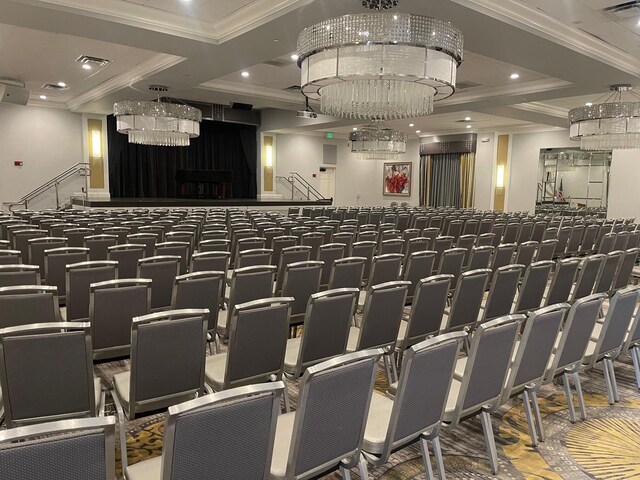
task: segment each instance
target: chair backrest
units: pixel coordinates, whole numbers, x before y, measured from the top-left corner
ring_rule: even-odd
[[[614,282],[620,265],[623,259],[624,253],[623,251],[616,250],[607,254],[599,276],[594,287],[593,293],[602,293],[609,292],[612,288]]]
[[[334,261],[345,256],[346,252],[346,245],[342,243],[333,243],[320,246],[318,254],[318,260],[324,263],[322,271],[321,284],[322,286],[328,285],[330,274]]]
[[[151,311],[167,308],[171,305],[171,300],[173,288],[174,280],[180,273],[180,262],[181,258],[178,256],[152,256],[154,257],[145,258],[138,260],[138,270],[137,277],[151,279],[152,281]]]
[[[272,375],[277,379],[281,379],[289,327],[289,317],[294,297],[274,297],[257,300],[237,305],[232,314],[230,324],[229,346],[226,359],[226,365],[223,389],[227,389],[261,382],[269,380]]]
[[[607,254],[612,251],[618,233],[611,232],[604,235],[601,239],[599,243],[598,250],[597,250],[599,254]]]
[[[293,263],[306,262],[311,260],[312,248],[313,247],[301,245],[299,246],[286,247],[282,250],[278,267],[278,271],[276,279],[276,293],[281,292],[286,266]]]
[[[523,265],[527,267],[532,263],[538,247],[538,242],[532,241],[528,241],[518,245],[514,261],[515,264],[519,264]]]
[[[317,293],[320,288],[320,278],[322,273],[323,263],[320,261],[308,261],[289,264],[286,267],[283,275],[282,296],[291,297],[295,299],[291,304],[290,309],[291,323],[299,323],[302,319],[306,310],[308,301],[312,294]]]
[[[352,244],[351,255],[355,257],[362,257],[366,259],[363,274],[363,282],[367,282],[370,275],[372,261],[377,245],[376,241],[359,241]]]
[[[580,264],[580,259],[575,258],[561,259],[557,262],[551,283],[545,301],[545,306],[568,302]]]
[[[460,248],[453,248],[444,251],[440,259],[440,263],[438,269],[438,274],[452,274],[454,277],[451,288],[455,288],[457,284],[458,279],[462,271],[465,257],[467,250]]]
[[[225,271],[201,271],[187,274],[176,277],[173,289],[171,305],[171,310],[190,309],[205,309],[209,310],[209,320],[208,329],[211,333],[215,329],[218,315],[226,280]]]
[[[630,286],[617,291],[610,300],[606,316],[591,359],[591,366],[595,365],[596,362],[605,356],[609,356],[615,358],[621,351],[627,334],[634,319],[634,313],[640,297],[640,288],[636,286]]]
[[[567,368],[582,361],[600,311],[603,301],[607,298],[606,294],[595,294],[577,300],[571,307],[561,333],[552,362],[545,374],[544,382],[548,382]]]
[[[274,237],[272,243],[272,248],[273,252],[272,257],[272,264],[277,267],[280,263],[280,259],[281,253],[284,248],[295,246],[297,245],[298,241],[297,237],[289,235],[284,235],[282,236]]]
[[[310,232],[302,235],[300,243],[303,246],[308,246],[312,248],[310,253],[309,260],[316,260],[318,255],[318,251],[320,246],[325,243],[325,239],[323,234],[318,232]]]
[[[478,236],[476,240],[476,245],[477,247],[488,246],[493,246],[495,239],[495,234],[493,233],[483,233]]]
[[[29,240],[36,238],[43,238],[47,236],[48,232],[44,230],[36,229],[29,229],[27,230],[15,230],[11,232],[10,238],[13,242],[12,247],[21,252],[21,257],[30,262],[29,253]]]
[[[92,228],[80,227],[75,228],[70,228],[62,230],[62,236],[68,239],[68,246],[77,248],[80,247],[84,247],[84,237],[93,235],[97,232]]]
[[[502,241],[504,243],[516,243],[518,234],[520,227],[520,223],[508,223],[505,228],[505,229]]]
[[[536,256],[536,261],[545,261],[553,259],[557,244],[557,239],[549,239],[542,241],[539,245],[538,250]]]
[[[401,239],[388,239],[381,242],[379,251],[380,255],[396,253],[403,253],[404,249],[405,241]]]
[[[461,419],[474,413],[484,407],[493,408],[500,399],[508,372],[516,339],[522,323],[525,319],[525,315],[509,315],[490,321],[478,326],[471,339],[468,357],[462,379],[456,405],[450,421],[452,426],[458,424]]]
[[[492,226],[491,230],[491,234],[492,233],[495,235],[493,240],[493,244],[492,245],[497,249],[500,244],[503,243],[503,237],[506,226],[506,224],[504,223],[496,223]]]
[[[90,286],[92,284],[117,279],[117,262],[111,261],[90,261],[80,263],[70,264],[66,266],[66,321],[84,321],[89,318]]]
[[[391,281],[370,287],[365,302],[361,327],[359,333],[356,349],[361,350],[372,348],[393,348],[396,342],[406,300],[406,295],[410,282],[400,281]]]
[[[273,297],[273,286],[277,267],[271,265],[267,266],[260,266],[248,267],[234,270],[232,274],[228,307],[229,317],[233,315],[233,311],[236,305],[249,302],[260,299]]]
[[[594,254],[589,256],[584,260],[580,269],[577,281],[571,297],[571,302],[592,294],[596,282],[600,275],[603,266],[607,256],[603,254]]]
[[[268,249],[261,248],[257,249],[238,251],[234,265],[234,268],[240,268],[259,265],[269,265],[272,263],[273,249]]]
[[[629,284],[631,275],[635,266],[637,260],[640,253],[640,248],[631,248],[625,251],[619,266],[618,271],[614,280],[613,285],[614,290],[622,288]]]
[[[67,239],[63,237],[41,237],[39,238],[33,238],[28,240],[28,249],[29,253],[28,257],[28,263],[32,265],[38,265],[40,269],[40,276],[44,277],[45,272],[44,265],[44,251],[50,249],[59,248],[63,248],[67,246]],[[25,258],[25,264],[27,261]]]
[[[594,224],[595,225],[588,225],[585,229],[583,237],[578,251],[582,254],[589,254],[593,252],[594,246],[600,227]]]
[[[359,290],[352,288],[342,288],[313,294],[309,299],[304,320],[304,331],[302,336],[295,369],[293,373],[293,378],[299,378],[308,367],[345,353],[352,319],[356,311]]]
[[[0,287],[27,285],[38,285],[41,283],[40,278],[40,268],[36,265],[28,265],[17,264],[13,265],[0,265]]]
[[[21,261],[21,256],[20,251],[16,250],[4,249],[0,249],[0,265],[13,264],[20,264],[22,260]]]
[[[300,398],[295,416],[290,451],[284,478],[312,478],[336,467],[345,459],[355,464],[359,455],[374,384],[378,360],[383,353],[380,349],[351,353],[308,368],[304,375],[300,387]]]
[[[67,420],[25,427],[18,429],[0,431],[0,463],[3,467],[3,478],[15,480],[29,480],[37,478],[46,478],[50,480],[68,480],[72,478],[81,478],[85,480],[115,480],[115,416],[98,418]]]
[[[115,235],[100,234],[98,235],[93,235],[84,237],[84,247],[89,249],[89,256],[91,261],[100,261],[107,260],[108,254],[108,248],[116,245],[119,238]]]
[[[0,383],[2,390],[6,425],[10,428],[27,424],[69,418],[76,418],[96,416],[96,408],[91,349],[91,342],[88,323],[40,323],[0,329]]]
[[[574,255],[578,253],[581,245],[583,236],[585,232],[585,225],[575,225],[572,230],[567,245],[566,251],[568,255]]]
[[[157,243],[155,246],[154,256],[175,256],[180,258],[179,265],[179,273],[183,274],[187,272],[190,253],[190,247],[188,242],[169,241],[171,242],[165,242]]]
[[[627,248],[627,244],[629,240],[630,232],[626,231],[622,231],[617,234],[617,235],[612,248],[615,251],[621,250],[625,250]]]
[[[408,289],[407,296],[407,303],[412,303],[415,293],[415,291],[420,280],[431,276],[436,256],[436,252],[434,251],[424,250],[411,253],[405,261],[402,279],[411,283]]]
[[[494,253],[493,260],[491,268],[494,272],[500,267],[512,264],[512,260],[517,247],[515,243],[510,243],[506,244],[502,244],[498,245]]]
[[[437,335],[440,331],[451,283],[453,279],[452,275],[436,275],[420,279],[417,284],[405,332],[404,338],[400,338],[399,348],[401,352],[413,345],[423,340],[432,335]]]
[[[423,229],[422,233],[422,237],[427,238],[430,240],[430,248],[433,248],[435,245],[435,241],[437,237],[438,237],[440,233],[439,228],[435,227],[428,227]]]
[[[138,261],[144,257],[146,248],[144,244],[120,244],[108,248],[107,260],[116,261],[118,262],[118,277],[121,279],[132,278],[136,278]]]
[[[217,251],[226,252],[230,252],[231,246],[231,241],[227,239],[209,239],[200,241],[198,248],[198,252],[202,253],[207,252]]]
[[[534,223],[533,229],[531,235],[531,240],[533,241],[542,242],[544,234],[544,232],[547,227],[547,222],[545,221],[538,221]]]
[[[207,462],[194,462],[193,458],[210,458],[215,464],[215,475],[228,480],[240,480],[254,478],[268,478],[270,469],[281,396],[285,387],[281,381],[269,384],[248,386],[209,395],[170,408],[165,424],[162,461],[162,480],[177,478],[203,479],[211,477],[211,464]],[[250,439],[250,447],[238,448]],[[213,430],[216,434],[210,435]]]
[[[524,265],[513,264],[498,268],[493,274],[489,291],[482,318],[482,322],[504,316],[510,314],[512,310],[514,301],[518,288],[520,279],[525,269]]]
[[[13,286],[0,288],[0,328],[28,325],[34,323],[51,323],[60,321],[60,314],[58,297],[56,287],[52,286],[45,286],[35,285],[33,286]]]
[[[522,284],[515,309],[517,313],[530,311],[538,309],[541,305],[551,272],[554,266],[554,262],[550,261],[543,261],[530,264],[526,269]]]
[[[367,259],[363,257],[349,257],[335,260],[332,267],[329,280],[328,289],[355,288],[359,289],[362,284],[364,270]]]
[[[192,255],[190,272],[209,271],[221,271],[225,272],[229,269],[230,256],[230,252],[221,252],[213,251],[211,252],[203,252]]]
[[[467,270],[473,270],[483,268],[489,268],[492,257],[494,251],[494,247],[489,245],[485,246],[472,247],[467,266]]]
[[[401,265],[403,258],[402,254],[387,254],[372,257],[371,269],[367,285],[367,289],[370,289],[372,286],[394,281],[398,280],[400,273]]]
[[[572,233],[573,227],[570,226],[560,227],[557,237],[558,242],[554,254],[555,257],[562,257],[565,253],[570,237]]]
[[[437,255],[435,261],[435,269],[439,268],[440,264],[440,260],[445,250],[451,249],[453,245],[454,238],[450,236],[440,236],[435,238],[433,246],[433,250],[437,251]]]
[[[566,303],[561,303],[542,308],[531,313],[525,322],[525,326],[520,338],[519,346],[516,352],[504,392],[503,401],[507,400],[513,394],[519,393],[526,386],[532,384],[536,386],[541,384],[559,332],[570,305]]]
[[[127,243],[138,244],[145,244],[145,257],[150,257],[154,256],[155,252],[155,244],[161,241],[159,236],[155,233],[138,233],[134,234],[127,235]]]
[[[479,269],[466,272],[461,275],[453,296],[450,313],[449,313],[445,330],[447,332],[458,330],[468,327],[472,327],[477,323],[482,301],[491,272],[489,269]]]

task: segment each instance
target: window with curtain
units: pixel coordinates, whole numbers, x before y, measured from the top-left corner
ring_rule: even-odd
[[[469,208],[473,206],[474,169],[475,157],[474,153],[445,153],[447,154],[425,155],[421,156],[420,176],[421,180],[420,197],[421,204],[436,207],[444,207]]]

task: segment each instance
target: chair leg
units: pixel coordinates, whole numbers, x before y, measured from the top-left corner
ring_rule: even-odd
[[[282,378],[282,380],[285,386],[283,393],[284,402],[285,408],[285,413],[289,413],[291,412],[291,408],[289,395],[288,386],[288,382],[285,375],[283,373]]]
[[[620,401],[619,393],[617,385],[617,382],[615,374],[614,361],[609,358],[605,358],[605,365],[607,365],[609,369],[612,391],[614,400],[616,403]]]
[[[580,412],[582,421],[587,419],[587,414],[586,409],[581,383],[578,372],[574,372],[573,375],[575,383],[576,392],[578,399]]]
[[[530,393],[525,389],[523,396],[523,400],[530,436],[533,446],[537,448],[538,442],[537,431],[534,422],[531,404]]]
[[[367,463],[366,459],[361,454],[358,464],[359,474],[361,478],[361,480],[368,480],[369,478],[368,472]]]
[[[538,399],[537,396],[537,392],[532,390],[530,394],[532,402],[534,414],[536,419],[537,435],[540,442],[544,442],[545,438],[544,429],[541,416]]]
[[[346,480],[351,480],[351,476],[350,471],[349,469],[341,465],[340,467],[340,471],[343,479]]]
[[[494,435],[493,433],[490,412],[485,410],[481,411],[481,420],[483,429],[485,444],[487,451],[492,472],[496,476],[498,472],[498,461]]]
[[[123,474],[126,479],[126,470],[128,466],[128,460],[126,438],[126,420],[124,411],[122,406],[114,390],[112,392],[112,396],[116,408],[118,419],[118,424],[120,441],[121,455],[121,465]]]
[[[440,480],[445,480],[446,478],[444,463],[440,441],[439,436],[435,435],[432,440],[434,450],[434,454],[436,462],[436,466]]]
[[[425,470],[426,480],[434,480],[433,470],[431,465],[430,454],[427,439],[421,436],[420,443],[421,453]]]
[[[390,355],[391,370],[393,383],[398,382],[398,374],[397,361],[395,353],[395,351],[392,351]]]
[[[632,359],[636,376],[637,386],[639,390],[640,388],[640,352],[638,348],[639,347],[634,347],[630,349],[630,352]]]
[[[608,401],[610,405],[615,405],[615,400],[613,392],[612,382],[610,376],[610,370],[607,364],[605,359],[602,363],[604,377],[607,394]]]
[[[389,356],[385,354],[384,356],[383,354],[383,360],[388,384],[390,385],[393,383],[392,379],[392,375],[391,368],[389,364],[390,360],[389,361]]]
[[[576,419],[574,406],[573,401],[573,396],[570,383],[569,376],[566,372],[563,375],[563,383],[567,400],[568,406],[569,415],[571,423],[576,423]]]

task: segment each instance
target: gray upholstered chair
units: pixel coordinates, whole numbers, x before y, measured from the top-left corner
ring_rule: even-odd
[[[379,255],[392,254],[399,254],[397,253],[403,254],[404,252],[405,241],[398,238],[393,238],[395,239],[390,239],[382,241],[380,245],[379,251]]]
[[[148,279],[120,279],[90,284],[89,315],[89,321],[91,325],[91,334],[93,346],[93,360],[101,360],[130,356],[131,328],[133,318],[149,314],[151,302],[151,287],[152,281]]]
[[[582,262],[576,282],[571,297],[570,303],[590,295],[593,291],[596,282],[599,277],[607,255],[599,254],[594,254],[589,256]]]
[[[333,264],[336,259],[344,258],[347,251],[347,246],[343,243],[331,243],[327,244],[321,245],[318,252],[318,261],[324,262],[322,270],[321,283],[321,287],[327,287],[329,282],[330,275]]]
[[[491,267],[492,271],[495,272],[500,267],[512,264],[512,260],[516,250],[517,246],[513,243],[505,243],[497,246],[495,250]]]
[[[372,240],[367,241],[363,240],[353,243],[351,251],[351,255],[355,257],[362,257],[366,259],[363,274],[363,284],[367,283],[370,275],[372,259],[373,259],[377,245],[376,241]]]
[[[107,260],[108,256],[109,247],[112,247],[116,245],[118,241],[118,237],[116,235],[101,234],[97,235],[93,235],[84,237],[84,247],[89,249],[89,256],[91,261],[100,261]]]
[[[0,287],[27,285],[38,285],[41,283],[40,276],[40,268],[36,265],[28,265],[17,264],[13,265],[0,265]]]
[[[480,414],[485,441],[491,469],[494,475],[498,473],[498,461],[490,414],[499,404],[508,373],[517,335],[524,320],[524,315],[510,315],[490,321],[478,326],[471,339],[468,356],[459,360],[460,366],[456,368],[456,374],[461,366],[461,375],[452,382],[447,401],[443,418],[443,427],[448,430],[455,428],[462,421]]]
[[[467,270],[471,270],[489,268],[493,254],[494,250],[495,250],[493,246],[478,246],[472,248],[470,254],[469,259],[466,265]]]
[[[578,252],[581,255],[588,255],[594,252],[594,246],[600,227],[597,225],[588,225],[585,230]]]
[[[411,283],[407,293],[407,304],[411,304],[414,299],[416,289],[420,280],[431,276],[437,252],[428,250],[423,250],[421,251],[412,252],[405,260],[402,279]]]
[[[597,250],[597,254],[603,254],[605,255],[612,251],[614,246],[617,235],[617,233],[610,232],[605,234],[600,240]]]
[[[144,257],[145,253],[145,245],[141,244],[125,244],[127,243],[113,246],[108,248],[107,260],[116,261],[118,262],[118,277],[121,279],[136,278],[138,261]]]
[[[615,250],[607,254],[599,276],[594,286],[593,293],[609,293],[612,288],[618,272],[619,266],[623,260],[624,252],[619,250]]]
[[[31,263],[29,255],[29,240],[36,238],[43,238],[48,235],[48,231],[37,229],[30,229],[28,230],[15,230],[11,232],[9,240],[12,241],[12,248],[21,252],[21,258],[25,261]]]
[[[537,446],[538,440],[545,441],[537,396],[538,391],[542,385],[544,374],[566,314],[570,307],[568,303],[560,303],[534,311],[527,319],[522,333],[517,341],[517,347],[511,363],[506,385],[503,392],[501,404],[516,396],[522,394],[529,431],[533,446]]]
[[[137,233],[135,234],[131,234],[127,236],[127,243],[132,244],[141,244],[145,245],[145,257],[154,257],[155,247],[156,243],[160,242],[158,235],[155,233]]]
[[[38,265],[40,269],[40,275],[43,279],[45,272],[44,259],[44,251],[47,250],[57,248],[63,248],[67,246],[67,239],[63,237],[41,237],[29,239],[28,242],[29,258],[28,263],[32,265]],[[27,261],[25,258],[25,264]]]
[[[597,324],[592,335],[582,362],[584,368],[593,368],[597,363],[602,362],[605,382],[609,403],[612,405],[619,401],[619,396],[614,367],[614,362],[622,352],[626,337],[633,322],[637,304],[640,297],[640,288],[636,286],[630,286],[617,291],[610,300],[606,316],[602,324]]]
[[[630,282],[631,276],[640,252],[640,248],[635,247],[626,250],[621,261],[612,286],[612,290],[616,290],[626,287]]]
[[[545,306],[568,302],[580,264],[580,259],[574,258],[566,258],[558,261],[556,265],[549,289],[545,297],[544,302]]]
[[[287,341],[284,363],[284,373],[295,379],[299,378],[308,367],[345,353],[351,322],[356,310],[359,290],[354,288],[341,288],[313,294],[309,299],[304,318],[304,329],[301,337],[292,338]]]
[[[227,272],[230,262],[230,252],[220,251],[211,251],[192,254],[190,272],[207,271],[218,271]]]
[[[510,314],[513,308],[513,304],[517,291],[520,279],[525,269],[524,265],[514,265],[501,266],[494,272],[492,278],[488,296],[483,310],[481,323],[490,320]]]
[[[454,292],[450,310],[447,316],[446,322],[443,332],[448,332],[466,329],[473,329],[478,321],[481,305],[491,272],[489,269],[479,269],[466,272],[461,275],[457,286]]]
[[[169,407],[169,412],[165,422],[162,456],[136,463],[126,469],[127,480],[163,480],[169,478],[180,478],[201,479],[214,477],[227,480],[268,479],[281,397],[285,387],[281,381],[270,384],[246,386],[205,396],[179,405]],[[208,458],[207,462],[194,462],[193,458]],[[250,438],[250,444],[245,444]]]
[[[0,328],[3,328],[33,324],[35,319],[40,323],[47,323],[60,322],[61,319],[56,287],[52,286],[13,286],[0,288]]]
[[[230,333],[228,351],[207,357],[205,371],[206,383],[215,391],[219,391],[255,383],[281,380],[288,334],[291,305],[295,299],[291,297],[276,297],[257,300],[237,305],[233,311],[229,327]],[[285,391],[285,401],[289,410],[287,393]]]
[[[200,253],[217,251],[228,252],[230,253],[231,245],[231,241],[227,239],[223,238],[217,239],[208,239],[200,241],[198,247],[198,252]]]
[[[178,241],[169,241],[165,242],[155,244],[154,255],[156,257],[171,256],[175,256],[180,258],[179,265],[179,274],[181,275],[187,273],[190,256],[190,247],[188,242]]]
[[[21,257],[20,251],[16,250],[4,249],[0,249],[0,265],[13,264],[20,264],[22,260]]]
[[[358,465],[361,478],[368,478],[366,462],[359,457],[374,384],[377,362],[382,354],[382,350],[367,350],[335,358],[309,368],[304,374],[300,387],[300,396],[296,412],[280,415],[278,418],[270,479],[310,479],[339,468],[343,478],[350,479],[349,469]]]
[[[445,250],[451,249],[455,239],[451,236],[439,236],[434,239],[433,248],[437,253],[434,266],[434,274],[440,266],[442,256]],[[423,231],[423,235],[427,237],[427,232]]]
[[[364,458],[376,466],[386,463],[391,453],[416,442],[420,442],[424,467],[430,480],[433,476],[428,445],[428,439],[433,443],[437,470],[441,479],[445,478],[444,465],[439,438],[441,423],[458,355],[465,337],[466,332],[455,332],[426,340],[409,348],[404,356],[399,382],[395,385],[393,398],[374,392],[372,398],[365,431],[362,450]]]
[[[345,258],[334,260],[329,279],[328,289],[351,288],[355,288],[359,289],[362,283],[365,266],[367,259],[363,257],[347,257]]]
[[[297,245],[297,237],[289,235],[281,235],[283,236],[274,237],[272,242],[272,246],[271,248],[273,251],[271,264],[277,267],[280,265],[280,259],[283,249]]]
[[[181,257],[177,256],[156,256],[140,259],[138,263],[137,278],[144,278],[152,280],[152,288],[151,311],[154,312],[165,310],[170,308],[174,281],[176,276],[180,275],[180,265]]]
[[[228,340],[229,334],[228,324],[236,305],[264,298],[271,298],[273,294],[274,283],[277,267],[272,265],[264,265],[260,266],[248,267],[234,270],[232,274],[229,298],[226,310],[220,312],[217,319],[216,328],[217,337],[224,341]]]
[[[89,260],[89,251],[87,248],[75,247],[68,247],[66,248],[58,248],[44,251],[44,260],[45,272],[44,277],[48,285],[56,286],[60,302],[66,302],[66,265],[85,262]]]
[[[86,480],[115,480],[115,417],[65,420],[4,431],[0,431],[0,464],[2,468],[3,478],[14,480],[31,480],[44,477],[48,480],[67,480],[75,478]]]
[[[84,248],[84,237],[89,236],[96,234],[96,232],[93,228],[81,227],[75,227],[62,230],[62,236],[68,239],[68,247],[75,248]]]
[[[551,272],[554,266],[554,262],[550,261],[541,261],[530,264],[526,269],[514,311],[520,313],[536,310],[541,306]]]
[[[224,299],[225,283],[225,274],[221,271],[201,271],[187,274],[176,277],[173,289],[171,305],[171,310],[188,309],[209,309],[209,314],[208,331],[210,335],[215,335],[216,323],[221,305]]]
[[[91,346],[90,327],[89,323],[40,323],[0,329],[0,383],[2,390],[6,426],[10,428],[32,424],[71,418],[93,417],[103,413],[104,399],[99,378],[94,378]]]
[[[132,233],[133,233],[131,229],[123,226],[116,227],[105,228],[103,234],[113,235],[117,235],[117,245],[122,245],[127,243],[127,236]]]
[[[538,242],[530,241],[518,244],[518,247],[516,251],[515,258],[513,261],[514,264],[519,264],[523,265],[527,268],[533,261],[537,250],[539,245]]]
[[[544,378],[544,384],[549,383],[558,377],[563,377],[564,388],[567,399],[570,421],[575,424],[576,419],[570,382],[570,377],[573,377],[582,419],[586,419],[586,412],[579,374],[582,368],[582,362],[602,306],[603,301],[607,298],[607,294],[594,294],[575,301],[570,310],[552,358],[549,362]]]
[[[312,247],[310,246],[299,245],[299,246],[286,247],[281,250],[280,258],[277,271],[275,291],[277,295],[281,292],[284,279],[285,270],[288,264],[311,261]]]
[[[490,246],[494,246],[495,237],[494,233],[487,232],[489,233],[485,233],[481,234],[477,237],[476,244],[477,247]]]
[[[66,321],[87,321],[89,317],[90,289],[91,284],[117,279],[117,262],[111,261],[91,261],[66,265]]]

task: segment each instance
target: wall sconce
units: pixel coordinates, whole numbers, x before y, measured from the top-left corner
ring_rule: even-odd
[[[91,158],[102,158],[102,149],[101,142],[102,138],[101,132],[97,130],[93,130],[91,133]]]
[[[504,165],[498,165],[497,168],[496,184],[496,188],[504,188],[505,174],[505,169]]]
[[[266,148],[265,162],[265,166],[268,168],[272,168],[273,166],[273,146],[271,145],[267,145]]]

